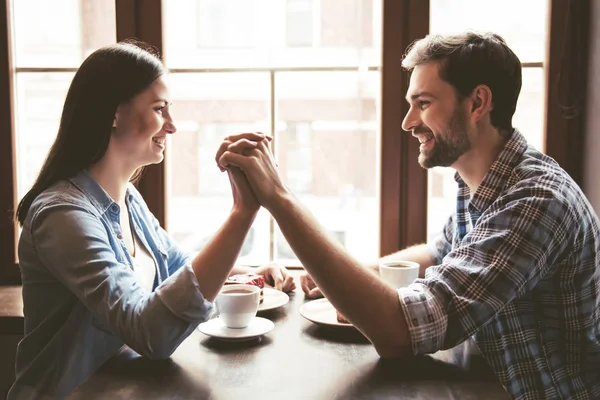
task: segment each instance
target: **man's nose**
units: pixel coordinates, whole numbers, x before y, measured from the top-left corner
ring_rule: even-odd
[[[420,125],[421,123],[420,119],[418,115],[418,112],[411,107],[403,120],[402,124],[402,128],[403,130],[408,132],[412,131],[416,127]]]

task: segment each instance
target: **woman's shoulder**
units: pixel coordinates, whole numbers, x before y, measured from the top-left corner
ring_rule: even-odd
[[[92,212],[94,212],[94,208],[88,196],[80,190],[68,180],[62,180],[55,183],[43,191],[36,197],[32,203],[28,214],[33,216],[45,209],[64,206],[73,206],[82,208]]]

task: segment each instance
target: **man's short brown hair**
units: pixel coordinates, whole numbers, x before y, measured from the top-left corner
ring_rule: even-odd
[[[512,119],[516,106],[522,83],[521,63],[519,59],[509,47],[501,36],[491,33],[483,33],[467,32],[462,34],[450,35],[429,35],[424,38],[414,42],[407,50],[402,63],[403,68],[409,71],[413,70],[417,65],[435,61],[440,61],[439,74],[440,78],[452,85],[457,92],[460,101],[471,94],[475,87],[482,84],[488,86],[492,93],[492,100],[491,123],[498,129],[512,131]]]

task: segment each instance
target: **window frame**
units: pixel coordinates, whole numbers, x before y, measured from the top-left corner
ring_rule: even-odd
[[[424,242],[427,234],[427,172],[417,164],[418,145],[409,135],[402,132],[401,124],[408,107],[404,99],[409,76],[400,66],[405,49],[413,41],[426,35],[429,30],[429,0],[383,0],[383,24],[381,78],[381,104],[380,125],[381,129],[379,179],[380,207],[380,255],[388,254],[411,245]],[[556,159],[577,183],[581,184],[583,165],[582,157],[584,133],[582,127],[585,120],[585,72],[589,53],[590,1],[566,2],[560,0],[548,0],[548,38],[544,65],[546,80],[544,130],[546,154]],[[11,5],[8,0],[0,12],[0,127],[0,206],[4,217],[0,226],[0,239],[3,245],[0,255],[0,284],[20,284],[20,274],[17,262],[16,242],[18,229],[13,217],[18,200],[16,196],[16,164],[14,98],[14,83],[15,71],[12,61]],[[162,0],[121,0],[116,3],[116,40],[135,37],[151,44],[162,53]],[[166,169],[168,163],[164,162],[147,168],[138,186],[150,209],[163,226],[167,225]],[[560,102],[570,104],[580,99],[578,113],[570,118],[563,117]],[[74,71],[68,68],[40,68],[35,70],[41,72]],[[575,51],[580,58],[563,56],[565,51]],[[168,148],[165,157],[169,157]]]

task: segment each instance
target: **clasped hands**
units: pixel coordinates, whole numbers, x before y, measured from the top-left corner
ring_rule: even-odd
[[[282,181],[277,169],[277,164],[269,147],[273,137],[259,132],[248,132],[228,136],[224,139],[217,152],[215,159],[219,168],[223,172],[228,172],[235,203],[256,212],[261,205],[270,211],[282,197],[289,193]],[[322,297],[322,293],[308,274],[304,273],[300,278],[302,288],[308,298]],[[289,275],[279,282],[284,291],[294,290],[295,285]]]
[[[270,211],[276,205],[278,200],[289,193],[279,175],[276,163],[269,146],[272,140],[271,136],[258,132],[250,132],[231,135],[224,139],[217,152],[215,161],[222,172],[228,171],[234,198],[234,203],[244,208],[258,211],[260,204]]]

